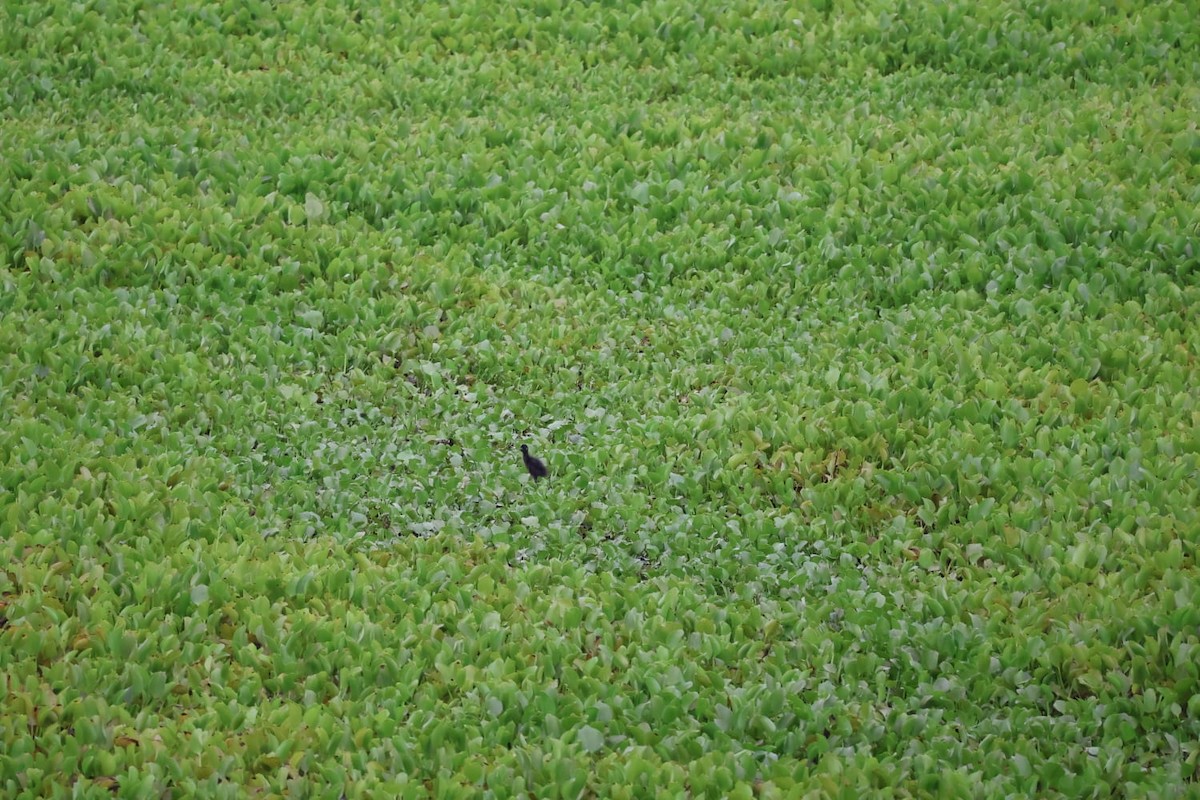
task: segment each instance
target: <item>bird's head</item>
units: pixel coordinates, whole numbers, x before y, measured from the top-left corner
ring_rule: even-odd
[[[522,453],[527,454],[528,454],[528,447],[525,443],[520,446]]]

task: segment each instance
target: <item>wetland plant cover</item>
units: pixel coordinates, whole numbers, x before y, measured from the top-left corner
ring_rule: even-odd
[[[1034,797],[1181,797],[1195,792],[1200,753],[1197,366],[1200,44],[1194,3],[820,0],[816,2],[643,3],[40,2],[9,0],[0,12],[0,795],[7,797]],[[521,442],[548,464],[553,480],[533,484],[521,463]]]

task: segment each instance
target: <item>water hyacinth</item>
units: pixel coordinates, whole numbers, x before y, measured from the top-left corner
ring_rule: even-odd
[[[528,797],[1054,796],[1184,796],[1199,764],[1197,385],[1200,31],[1187,3],[858,2],[683,4],[312,4],[12,2],[0,14],[0,481],[0,795]],[[511,444],[526,441],[555,474],[534,492]]]

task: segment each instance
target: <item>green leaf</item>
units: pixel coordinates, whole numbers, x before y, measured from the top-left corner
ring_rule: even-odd
[[[307,219],[311,222],[321,222],[325,215],[325,207],[321,200],[315,195],[311,193],[307,193],[305,197],[304,209]]]
[[[591,726],[585,725],[578,730],[578,739],[581,745],[587,752],[592,753],[599,752],[604,746],[604,737],[602,733]]]

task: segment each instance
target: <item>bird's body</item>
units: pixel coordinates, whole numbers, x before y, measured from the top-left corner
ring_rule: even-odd
[[[542,461],[529,453],[527,445],[522,444],[521,447],[522,456],[525,466],[535,482],[541,478],[548,477],[548,469]]]

